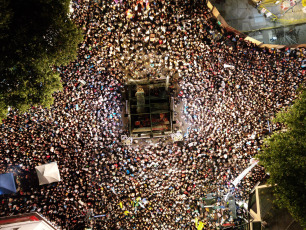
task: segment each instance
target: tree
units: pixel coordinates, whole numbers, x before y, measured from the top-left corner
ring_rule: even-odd
[[[285,110],[278,113],[274,122],[279,122],[285,127],[281,131],[276,132],[264,140],[263,151],[258,156],[260,163],[265,167],[266,171],[270,174],[269,183],[274,186],[274,194],[276,198],[276,204],[282,208],[287,208],[291,215],[305,227],[306,225],[306,201],[306,179],[306,147],[305,123],[306,107],[306,90],[302,89],[294,104]]]
[[[0,9],[1,14],[0,25],[0,93],[0,121],[5,118],[9,107],[15,108],[22,112],[27,110],[31,106],[42,105],[47,107],[51,105],[53,101],[52,94],[61,89],[62,86],[59,74],[56,70],[56,66],[66,65],[77,57],[78,44],[82,42],[83,36],[81,32],[69,17],[69,8],[70,0],[1,0]]]

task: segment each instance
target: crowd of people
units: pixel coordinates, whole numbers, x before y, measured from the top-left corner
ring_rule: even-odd
[[[217,229],[223,226],[243,224],[244,209],[238,207],[238,203],[247,201],[249,192],[257,182],[267,177],[263,168],[258,165],[235,187],[230,183],[250,164],[250,160],[259,152],[263,136],[280,127],[276,124],[271,124],[271,119],[277,111],[290,104],[295,97],[297,88],[305,79],[305,73],[300,66],[300,60],[306,53],[301,49],[293,53],[288,50],[262,49],[235,34],[227,32],[216,20],[203,0],[177,1],[157,0],[115,0],[93,1],[79,0],[73,2],[72,18],[84,31],[84,41],[80,46],[78,59],[66,67],[57,68],[62,77],[63,90],[54,94],[55,100],[51,109],[37,107],[23,114],[11,110],[9,116],[0,126],[0,173],[13,172],[18,184],[18,194],[1,197],[0,216],[36,211],[41,213],[64,229],[74,229],[79,223],[90,222],[93,229],[194,229],[202,223],[203,229]],[[186,123],[189,128],[183,143],[174,143],[165,138],[158,143],[123,145],[120,140],[121,135],[128,134],[123,121],[124,104],[122,95],[126,81],[127,66],[134,66],[136,71],[141,72],[144,68],[134,64],[139,53],[152,57],[151,68],[155,65],[176,73],[172,75],[179,87],[175,93],[177,109],[183,104],[182,119],[178,124]],[[34,166],[54,161],[58,164],[62,181],[54,184],[39,186]],[[233,213],[224,197],[230,193],[235,197],[238,213]],[[152,54],[157,54],[163,58],[158,64]]]

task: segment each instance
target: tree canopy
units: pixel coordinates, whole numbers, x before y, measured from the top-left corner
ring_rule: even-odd
[[[55,67],[67,64],[77,57],[78,44],[82,42],[82,33],[69,17],[69,0],[1,0],[0,9],[0,48],[1,52],[0,61],[0,121],[5,118],[9,107],[15,108],[23,112],[31,106],[41,105],[46,106],[51,105],[53,101],[52,94],[56,91],[60,90],[62,86],[60,77]]]
[[[286,207],[295,219],[300,222],[302,226],[306,227],[306,201],[305,203],[306,197],[306,174],[306,137],[305,132],[306,116],[306,91],[304,88],[300,93],[294,104],[285,110],[278,113],[274,122],[278,122],[282,124],[284,128],[280,131],[273,134],[265,139],[264,143],[263,150],[258,156],[260,162],[265,168],[270,175],[269,183],[274,185],[274,192],[276,199],[276,203],[281,207]]]

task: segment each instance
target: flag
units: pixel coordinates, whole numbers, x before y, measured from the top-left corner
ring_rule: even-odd
[[[195,221],[195,226],[198,227],[198,218],[196,216]]]
[[[198,224],[197,230],[202,230],[204,227],[204,223],[200,221],[199,222],[199,226]]]
[[[126,217],[129,213],[129,211],[124,211],[124,215],[126,215]]]

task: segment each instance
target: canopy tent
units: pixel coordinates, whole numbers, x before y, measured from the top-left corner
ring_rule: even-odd
[[[7,194],[16,193],[16,188],[15,184],[14,177],[13,173],[6,173],[4,174],[0,174],[0,195]]]
[[[38,176],[39,181],[39,185],[48,184],[61,181],[58,167],[56,162],[51,162],[53,163],[45,164],[40,166],[36,166],[35,168]]]

